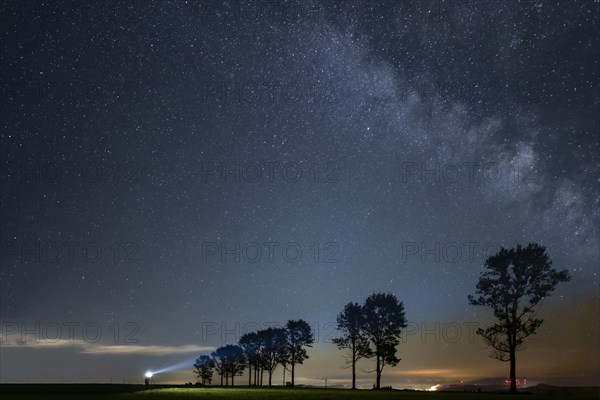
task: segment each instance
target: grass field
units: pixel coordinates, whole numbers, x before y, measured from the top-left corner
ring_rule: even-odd
[[[525,394],[512,395],[501,393],[426,392],[384,390],[380,391],[365,390],[353,391],[338,389],[286,388],[218,388],[158,387],[148,390],[140,385],[80,384],[1,384],[0,389],[0,397],[4,400],[20,400],[43,399],[59,400],[92,399],[97,400],[104,399],[143,400],[147,399],[158,400],[190,399],[243,400],[263,399],[272,400],[278,399],[329,400],[355,399],[360,400],[378,399],[385,400],[397,399],[402,400],[504,400],[517,398],[529,400],[546,399],[568,399],[583,400],[599,398],[599,388],[553,388],[542,394]]]

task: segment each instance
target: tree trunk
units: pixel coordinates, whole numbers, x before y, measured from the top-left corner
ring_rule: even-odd
[[[352,363],[352,389],[356,389],[356,364],[357,358],[356,341],[354,337],[352,337],[351,340]]]
[[[512,393],[516,393],[517,391],[516,378],[516,348],[513,347],[515,346],[511,346],[510,353],[510,392]]]
[[[295,383],[295,364],[296,363],[292,362],[291,367],[291,386],[294,387]]]
[[[355,371],[356,363],[356,358],[353,354],[352,367],[352,389],[356,389],[356,369]]]
[[[249,361],[248,366],[249,369],[248,374],[248,386],[251,386],[252,372],[252,365]]]
[[[380,357],[379,352],[376,356],[376,389],[380,389],[381,374],[380,363]]]
[[[268,386],[271,387],[272,385],[272,378],[273,370],[269,370],[269,377]]]

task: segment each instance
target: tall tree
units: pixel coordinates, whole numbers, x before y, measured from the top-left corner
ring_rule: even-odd
[[[285,327],[287,335],[286,351],[282,363],[284,366],[284,370],[286,365],[290,365],[291,379],[291,386],[293,387],[295,383],[295,365],[304,363],[302,362],[309,358],[305,347],[311,347],[314,342],[314,338],[311,327],[306,321],[301,319],[297,320],[289,320]]]
[[[244,333],[240,338],[239,344],[244,351],[247,360],[248,372],[248,386],[252,385],[252,371],[254,367],[254,384],[256,385],[258,376],[257,372],[260,367],[261,358],[260,357],[261,345],[259,336],[256,332]]]
[[[542,325],[543,320],[537,317],[536,306],[555,289],[557,284],[571,279],[567,270],[557,271],[552,267],[552,263],[546,253],[546,248],[536,243],[531,243],[526,247],[518,246],[510,249],[501,248],[498,253],[487,258],[485,264],[485,269],[482,273],[476,286],[476,294],[467,296],[471,305],[486,306],[492,309],[497,322],[485,329],[479,328],[476,332],[485,339],[492,348],[492,357],[504,362],[510,362],[510,390],[513,394],[517,391],[516,382],[516,353],[522,346],[524,339],[536,333],[537,328]]]
[[[364,317],[364,333],[366,338],[370,341],[371,351],[374,355],[376,359],[376,388],[380,389],[381,375],[385,365],[395,366],[400,360],[396,356],[396,347],[400,342],[401,329],[407,327],[403,303],[399,301],[392,293],[373,293],[367,298],[363,307]]]
[[[247,360],[244,353],[243,349],[238,345],[234,345],[231,349],[229,359],[229,365],[232,387],[234,384],[234,376],[241,376],[246,367]]]
[[[372,356],[368,341],[363,330],[365,321],[364,320],[363,307],[357,303],[349,302],[340,313],[337,317],[337,329],[341,332],[342,336],[331,341],[340,349],[348,349],[347,363],[351,364],[352,372],[352,389],[356,389],[356,364],[360,358]]]
[[[261,359],[263,368],[267,370],[269,378],[268,386],[272,386],[272,375],[276,368],[286,356],[286,352],[287,336],[285,328],[273,328],[271,327],[257,332],[260,338],[261,344]]]
[[[234,345],[228,345],[217,348],[211,355],[213,357],[215,364],[215,368],[221,377],[221,385],[223,385],[223,376],[225,379],[225,385],[229,385],[229,378],[231,378],[231,385],[234,386],[234,377],[243,373],[243,371],[246,367],[246,361],[243,350],[240,346]]]
[[[201,380],[203,386],[212,382],[213,370],[215,366],[214,361],[210,356],[206,355],[202,355],[195,361],[194,366],[194,371]]]
[[[224,378],[227,370],[225,362],[225,356],[224,352],[223,347],[218,347],[215,351],[211,353],[211,358],[213,361],[213,365],[215,370],[220,377],[220,386],[224,386],[223,385]]]

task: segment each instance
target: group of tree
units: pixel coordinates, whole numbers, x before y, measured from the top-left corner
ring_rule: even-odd
[[[518,245],[514,248],[501,248],[498,253],[487,258],[476,287],[476,294],[467,296],[469,303],[476,306],[486,306],[493,311],[495,322],[484,328],[480,328],[476,331],[492,348],[491,357],[510,363],[510,392],[516,392],[516,352],[521,349],[525,339],[534,334],[544,321],[537,314],[537,307],[542,300],[551,294],[559,283],[571,280],[567,270],[558,271],[554,269],[544,246],[532,242],[525,247]],[[273,372],[280,365],[291,372],[291,384],[294,384],[295,366],[304,362],[308,357],[306,350],[314,341],[310,326],[303,320],[289,320],[285,327],[268,329],[245,334],[240,338],[239,345],[230,345],[219,348],[209,356],[201,356],[194,366],[203,384],[211,382],[213,369],[217,371],[227,386],[230,377],[233,386],[234,376],[241,375],[247,367],[249,375],[248,385],[262,385],[264,371],[269,375],[268,383],[271,387]],[[356,364],[361,359],[375,359],[376,388],[380,389],[382,371],[386,365],[395,366],[400,360],[396,354],[402,331],[407,326],[403,303],[390,293],[372,293],[362,305],[354,302],[347,303],[337,317],[337,327],[342,336],[332,340],[337,347],[347,351],[347,363],[352,367],[352,389],[356,389]]]
[[[220,347],[210,354],[199,357],[194,364],[194,370],[203,385],[210,384],[212,380],[213,372],[216,371],[220,377],[220,385],[234,385],[234,377],[242,375],[245,369],[248,368],[248,385],[262,386],[264,373],[268,374],[268,385],[272,386],[273,374],[278,366],[283,366],[284,372],[288,369],[291,373],[291,386],[295,384],[295,370],[296,366],[303,363],[308,357],[306,348],[311,347],[314,342],[314,338],[311,327],[305,320],[289,320],[284,327],[272,327],[254,332],[245,333],[241,336],[237,345],[228,345]]]
[[[476,331],[492,348],[491,357],[510,363],[510,392],[516,393],[516,352],[521,349],[525,339],[534,334],[544,321],[537,314],[537,307],[540,302],[551,294],[559,283],[569,281],[570,276],[567,270],[558,271],[553,268],[552,262],[546,253],[546,248],[536,243],[531,243],[525,247],[520,245],[509,249],[501,248],[498,253],[487,258],[478,282],[475,295],[468,296],[469,303],[478,306],[486,306],[492,310],[496,321],[485,328],[480,328]],[[401,331],[406,325],[403,303],[398,301],[393,294],[374,293],[367,298],[364,304],[349,302],[337,317],[337,327],[342,336],[333,340],[338,348],[347,350],[347,361],[352,367],[352,388],[356,389],[356,363],[363,358],[375,358],[376,388],[380,388],[381,373],[385,365],[395,366],[399,361],[396,355],[396,348],[399,343]]]
[[[343,336],[332,340],[338,348],[347,350],[347,361],[352,367],[352,389],[356,389],[356,363],[362,358],[375,358],[375,365],[376,379],[375,388],[379,389],[381,384],[381,374],[385,365],[395,366],[400,360],[396,355],[398,345],[400,341],[402,329],[406,327],[406,318],[403,304],[391,293],[374,293],[368,296],[363,305],[352,302],[348,303],[337,317],[337,327]]]

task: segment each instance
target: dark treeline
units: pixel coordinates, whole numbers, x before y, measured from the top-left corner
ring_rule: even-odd
[[[295,367],[309,358],[305,347],[311,347],[314,342],[314,338],[311,327],[305,320],[289,320],[285,326],[276,328],[272,327],[254,332],[247,333],[241,336],[237,345],[228,345],[217,348],[210,356],[204,355],[198,358],[194,364],[194,370],[203,385],[212,383],[213,373],[216,371],[220,377],[220,385],[234,385],[234,378],[243,374],[244,370],[248,368],[248,385],[262,386],[266,383],[272,386],[274,372],[278,366],[282,366],[284,371],[291,371],[291,387],[295,382]],[[264,377],[266,373],[268,381]]]
[[[277,367],[282,366],[284,373],[288,370],[291,374],[290,386],[295,386],[295,367],[308,359],[306,348],[313,346],[314,337],[310,326],[305,320],[288,320],[284,327],[270,328],[243,334],[236,345],[228,345],[220,347],[210,354],[199,357],[194,364],[194,370],[203,385],[212,383],[213,373],[217,372],[220,378],[220,385],[225,386],[234,385],[235,377],[241,375],[248,369],[248,386],[272,386],[274,373]],[[337,327],[342,336],[332,340],[341,349],[348,349],[348,361],[352,366],[352,388],[356,388],[356,362],[361,358],[375,358],[376,383],[375,387],[380,388],[381,374],[385,365],[395,366],[400,360],[396,356],[396,349],[400,341],[401,330],[406,326],[406,322],[403,303],[390,293],[374,293],[368,297],[363,305],[348,303],[337,317]]]

